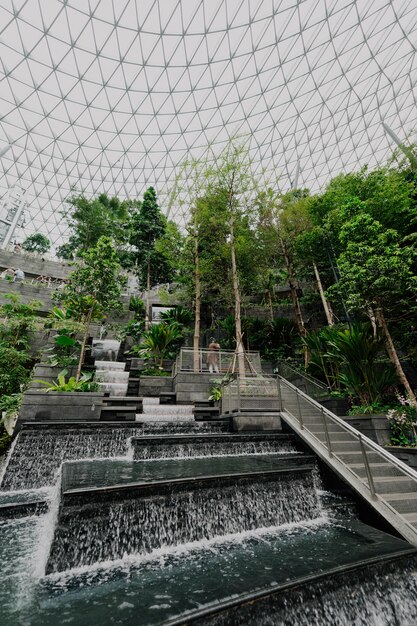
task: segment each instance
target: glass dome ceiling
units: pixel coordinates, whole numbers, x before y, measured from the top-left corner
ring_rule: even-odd
[[[402,138],[417,126],[416,83],[417,2],[409,0],[0,0],[0,152],[9,142],[13,146],[0,158],[0,196],[16,183],[26,190],[29,204],[25,234],[41,230],[56,242],[66,235],[60,210],[72,187],[89,195],[104,191],[123,197],[139,197],[150,183],[156,187],[162,207],[181,162],[189,156],[200,158],[210,143],[218,153],[231,135],[249,137],[251,154],[258,171],[265,170],[283,191],[298,177],[298,185],[317,190],[339,172],[384,162],[395,145],[382,126],[383,121]],[[186,216],[174,206],[171,216],[181,223]]]

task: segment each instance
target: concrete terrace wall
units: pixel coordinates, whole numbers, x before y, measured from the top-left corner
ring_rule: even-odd
[[[0,304],[3,304],[7,302],[5,295],[11,293],[18,295],[21,299],[21,303],[26,304],[31,301],[35,300],[41,303],[37,308],[38,314],[47,314],[54,305],[52,301],[52,295],[54,290],[47,287],[41,284],[35,285],[25,282],[10,282],[6,280],[0,280]]]
[[[16,253],[5,250],[0,250],[0,272],[11,267],[22,269],[27,276],[35,278],[42,275],[61,280],[65,279],[73,269],[66,263],[61,261],[53,261],[34,254]]]

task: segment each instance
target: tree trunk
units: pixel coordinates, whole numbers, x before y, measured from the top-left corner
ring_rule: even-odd
[[[305,337],[307,333],[304,322],[297,291],[297,285],[292,264],[284,240],[280,236],[280,243],[288,275],[291,297],[295,313],[296,323],[300,336]],[[309,361],[309,352],[307,346],[304,346],[304,364],[306,368]]]
[[[232,270],[233,284],[235,303],[235,321],[236,343],[236,351],[238,362],[238,366],[239,376],[244,379],[245,375],[245,362],[244,349],[242,337],[241,316],[241,303],[236,258],[234,235],[234,218],[232,209],[230,206],[230,218],[229,222],[230,230],[230,242],[231,252]]]
[[[150,321],[150,292],[151,286],[150,257],[148,257],[147,272],[147,281],[146,298],[145,321],[145,331],[149,331]]]
[[[88,313],[86,320],[86,326],[85,324],[84,334],[80,354],[78,366],[77,368],[76,379],[77,383],[80,380],[82,367],[83,365],[87,342],[89,331],[93,310],[93,308],[91,308]]]
[[[394,344],[390,333],[387,324],[382,307],[375,308],[375,314],[378,324],[383,332],[384,333],[386,348],[389,356],[394,366],[396,372],[400,381],[404,387],[409,398],[416,410],[417,408],[417,400],[406,377],[400,361]]]
[[[201,289],[199,267],[199,254],[198,243],[197,230],[195,227],[194,236],[194,242],[195,246],[194,251],[194,270],[195,292],[195,320],[193,344],[193,350],[194,372],[200,372],[200,354],[199,350],[201,319]]]
[[[377,327],[375,314],[371,306],[369,305],[367,308],[368,316],[370,320],[373,332],[373,335],[375,339],[377,335]]]
[[[268,297],[269,307],[271,322],[275,321],[274,320],[273,304],[272,302],[271,291],[269,287],[268,289]]]
[[[298,330],[301,336],[305,336],[307,333],[305,327],[299,300],[297,290],[297,283],[294,275],[294,271],[292,265],[286,246],[282,238],[280,236],[280,242],[285,264],[287,270],[290,289],[292,302],[294,307],[296,322]]]
[[[317,266],[315,262],[313,262],[313,267],[318,288],[322,303],[327,319],[328,325],[333,326],[334,324],[334,318],[332,310],[330,304],[325,295],[319,272]]]

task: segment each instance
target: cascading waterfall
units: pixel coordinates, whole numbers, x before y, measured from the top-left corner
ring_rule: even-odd
[[[10,490],[37,489],[41,487],[52,485],[56,480],[56,474],[64,460],[77,460],[87,458],[115,458],[128,456],[128,439],[138,433],[137,429],[124,427],[118,428],[111,427],[89,428],[78,429],[70,428],[32,429],[24,430],[18,434],[13,451],[8,460],[1,485],[1,490]]]
[[[143,432],[145,435],[164,434],[179,434],[225,432],[229,432],[229,427],[227,422],[206,422],[176,421],[165,421],[160,420],[156,421],[149,421],[143,422]],[[137,419],[141,422],[142,415],[139,415]]]
[[[264,474],[260,477],[223,479],[207,484],[190,484],[170,487],[167,493],[138,497],[132,494],[130,498],[119,501],[103,502],[92,494],[84,505],[80,506],[64,504],[61,508],[59,521],[48,563],[48,573],[55,572],[108,560],[120,559],[124,554],[147,553],[165,546],[198,541],[228,534],[314,519],[323,515],[311,471],[300,476],[291,472],[280,476]]]
[[[125,362],[105,361],[99,361],[95,360],[96,372],[95,378],[101,391],[108,392],[112,396],[126,396],[128,390],[129,372],[125,371]]]
[[[160,443],[154,440],[148,445],[143,445],[139,446],[134,444],[134,460],[143,460],[169,458],[186,458],[216,456],[240,456],[245,455],[288,454],[296,451],[294,446],[290,441],[282,442],[267,441],[229,442],[213,442],[209,441],[205,442],[177,443]]]
[[[139,417],[139,421],[144,422],[156,422],[160,421],[183,422],[194,422],[193,409],[193,405],[179,405],[159,404],[159,398],[143,397],[143,412]]]
[[[284,626],[288,624],[299,626],[414,626],[417,622],[417,558],[407,558],[392,562],[367,566],[358,572],[336,573],[329,579],[297,587],[275,595],[268,595],[257,602],[251,602],[231,609],[210,618],[206,616],[192,623],[201,623],[207,626],[226,626],[230,624],[233,614],[233,623],[243,623],[248,626]]]

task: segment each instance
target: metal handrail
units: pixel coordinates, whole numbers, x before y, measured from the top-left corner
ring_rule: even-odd
[[[375,452],[378,456],[378,462],[387,461],[401,476],[410,478],[414,483],[409,490],[417,495],[417,472],[393,455],[357,430],[314,399],[281,376],[273,377],[262,375],[257,377],[241,378],[237,377],[223,386],[222,409],[226,409],[230,413],[236,410],[240,411],[242,407],[242,397],[256,398],[260,394],[246,395],[241,390],[260,386],[262,380],[267,383],[272,383],[275,377],[277,406],[283,412],[287,411],[300,430],[300,435],[313,439],[328,456],[329,460],[339,464],[360,483],[359,493],[364,488],[380,514],[389,513],[394,516],[391,522],[394,526],[397,519],[400,532],[417,545],[417,530],[387,498],[388,493],[380,493],[374,483],[378,478],[373,471],[372,464],[369,460],[368,453]],[[359,475],[340,455],[343,451],[334,450],[337,443],[328,427],[331,422],[340,428],[339,432],[346,433],[359,444],[357,451],[361,455],[358,462],[361,469],[365,471],[365,476]],[[290,392],[295,406],[288,407],[285,398],[285,389]],[[310,427],[309,417],[313,419],[313,424],[319,427],[319,432],[313,432]],[[308,407],[314,408],[314,413],[308,416]],[[232,394],[233,390],[235,400],[232,407]],[[307,413],[305,408],[301,403],[307,404]],[[381,504],[385,509],[377,509]],[[399,477],[394,474],[393,478]]]
[[[330,388],[324,383],[311,375],[304,372],[298,370],[294,367],[285,361],[281,362],[278,362],[277,367],[273,370],[277,369],[277,374],[281,375],[279,371],[281,367],[282,368],[288,368],[292,372],[298,376],[303,378],[310,383],[324,391],[326,390],[330,392]],[[286,380],[285,375],[283,378]]]
[[[407,531],[411,531],[412,541],[417,543],[417,529],[405,518],[403,513],[399,511],[386,499],[385,494],[378,493],[375,487],[371,464],[367,458],[365,445],[369,451],[375,451],[380,457],[388,462],[401,473],[415,482],[417,489],[417,472],[364,435],[363,435],[340,418],[298,389],[291,383],[279,376],[280,384],[285,385],[309,404],[321,412],[323,416],[327,416],[331,421],[341,427],[342,431],[347,432],[359,442],[360,449],[362,453],[364,466],[366,475],[366,480],[360,476],[347,464],[341,459],[337,452],[331,449],[313,432],[304,424],[300,428],[303,432],[307,431],[309,436],[314,438],[328,452],[329,458],[334,458],[348,471],[370,492],[371,501],[380,501],[392,514],[401,519],[401,524],[407,528]],[[289,411],[290,415],[297,419],[295,415]]]
[[[233,350],[225,350],[221,349],[216,351],[206,348],[199,348],[197,353],[192,347],[188,348],[182,348],[177,358],[177,372],[182,371],[195,371],[201,372],[206,369],[203,366],[207,364],[207,355],[217,355],[217,365],[220,372],[225,372],[232,362],[234,358],[239,357],[240,353],[245,355],[245,370],[250,370],[250,374],[257,374],[261,369],[260,352],[254,351],[239,353]],[[194,367],[198,360],[198,370]]]
[[[417,472],[386,450],[358,431],[349,424],[323,406],[293,385],[293,384],[279,376],[279,378],[284,384],[293,389],[294,392],[298,392],[305,400],[320,411],[322,410],[332,420],[357,439],[362,441],[388,461],[406,473],[417,482]]]

